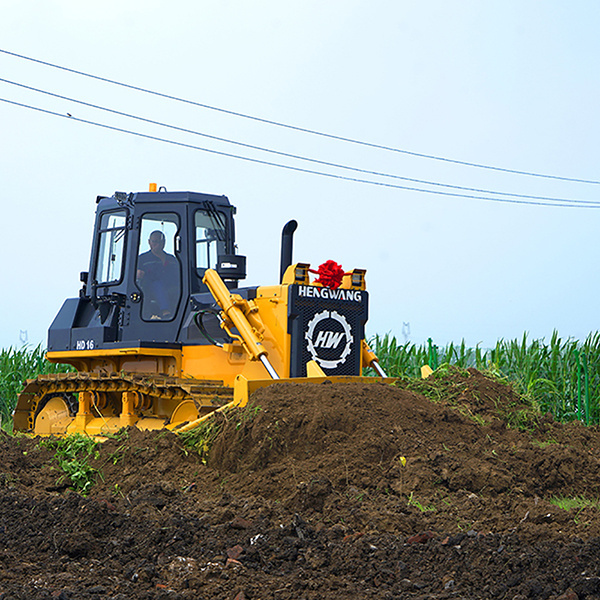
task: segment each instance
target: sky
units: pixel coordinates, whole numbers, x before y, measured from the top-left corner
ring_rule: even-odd
[[[1,0],[0,11],[0,75],[2,79],[197,132],[327,162],[441,184],[538,197],[589,201],[592,205],[541,206],[548,201],[416,183],[296,160],[153,125],[35,92],[0,80],[0,98],[60,113],[60,117],[0,101],[0,233],[4,248],[0,269],[0,348],[45,344],[47,329],[65,299],[78,296],[80,272],[88,270],[96,196],[147,190],[150,181],[166,188],[226,195],[237,208],[237,250],[248,257],[247,285],[278,284],[281,229],[290,218],[299,222],[294,241],[294,260],[317,266],[331,258],[348,270],[364,267],[371,300],[367,336],[390,334],[400,341],[493,345],[499,338],[549,338],[553,332],[580,339],[598,330],[600,185],[506,172],[502,169],[597,182],[600,178],[600,69],[600,4],[592,0],[368,0],[143,0],[88,2],[77,0]],[[225,110],[403,151],[399,152],[324,137],[142,93],[16,57],[6,51]],[[335,175],[318,175],[161,142],[79,122],[83,119],[211,150]],[[476,195],[487,199],[434,194],[394,186]],[[378,185],[338,178],[373,180]]]

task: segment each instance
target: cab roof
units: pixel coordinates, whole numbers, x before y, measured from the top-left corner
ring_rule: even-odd
[[[123,206],[132,206],[136,204],[147,204],[186,203],[199,203],[210,202],[216,206],[225,207],[233,207],[227,197],[223,195],[219,196],[210,194],[186,191],[177,191],[173,192],[163,191],[155,192],[138,192],[134,193],[116,192],[112,197],[100,196],[97,197],[96,202],[104,207]]]

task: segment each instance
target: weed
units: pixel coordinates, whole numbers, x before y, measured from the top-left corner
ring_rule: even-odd
[[[546,441],[534,440],[531,441],[531,444],[542,449],[559,443],[558,441],[553,439],[550,439]]]
[[[460,406],[457,411],[463,416],[467,418],[477,424],[481,426],[487,425],[485,419],[480,415],[472,412],[468,407]]]
[[[238,420],[236,424],[236,430],[249,423],[255,418],[262,409],[260,406],[249,403],[243,408],[239,410],[238,416]]]
[[[425,506],[418,501],[414,496],[413,492],[411,492],[408,498],[407,502],[407,506],[414,506],[422,512],[432,512],[436,511],[435,506],[431,505]]]
[[[214,413],[192,430],[180,434],[180,438],[183,443],[183,451],[187,453],[189,451],[198,452],[203,463],[207,465],[210,450],[215,441],[223,429],[225,423],[231,422],[235,422],[235,431],[239,430],[253,420],[260,411],[262,410],[260,406],[249,404],[242,408],[236,407],[222,411],[217,414]]]
[[[461,368],[444,363],[431,376],[426,379],[416,379],[403,377],[397,384],[401,387],[420,394],[424,396],[435,403],[444,402],[453,405],[457,404],[459,398],[468,392],[468,384],[457,382],[455,377],[449,378],[453,375],[464,377],[470,377],[469,373]]]
[[[126,457],[128,447],[127,444],[123,444],[119,446],[114,452],[109,455],[108,459],[115,465],[122,461]]]
[[[0,487],[3,487],[12,488],[14,484],[18,482],[18,478],[13,475],[9,473],[1,473],[0,476]]]
[[[115,432],[103,432],[103,437],[119,441],[124,441],[129,439],[129,430],[124,427]]]
[[[86,495],[94,484],[96,475],[100,473],[89,464],[90,457],[97,458],[99,454],[97,448],[98,442],[86,435],[80,434],[74,434],[63,438],[50,438],[39,443],[40,446],[56,451],[54,457],[64,474],[58,479],[59,484],[68,476],[74,490]]]
[[[533,431],[537,425],[540,414],[539,410],[533,407],[527,407],[514,410],[509,409],[501,412],[500,416],[506,423],[507,427],[511,429],[516,429],[520,431]]]
[[[197,452],[203,464],[207,464],[210,450],[214,442],[222,430],[224,425],[223,421],[212,416],[201,423],[197,427],[190,431],[181,433],[180,438],[183,444],[184,452],[190,451]]]
[[[600,508],[600,500],[596,499],[591,500],[586,498],[583,496],[578,496],[570,497],[561,496],[557,497],[552,497],[549,502],[560,508],[569,512],[576,510],[578,515],[584,508],[591,507],[598,509]]]

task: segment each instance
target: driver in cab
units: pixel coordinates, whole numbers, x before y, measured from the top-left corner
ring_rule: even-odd
[[[163,232],[155,229],[150,235],[148,241],[150,250],[141,254],[138,259],[137,272],[137,281],[144,293],[144,312],[153,320],[159,319],[164,320],[172,317],[176,307],[178,297],[179,277],[179,265],[177,259],[172,255],[165,252],[165,236]]]

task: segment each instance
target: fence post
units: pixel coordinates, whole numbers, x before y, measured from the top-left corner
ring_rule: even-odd
[[[428,341],[428,363],[430,367],[435,371],[438,367],[438,361],[437,346],[433,344],[432,338],[428,338],[427,343]]]
[[[588,371],[587,356],[584,350],[583,355],[583,360],[585,388],[585,421],[586,425],[589,425],[590,414],[589,413],[589,380]]]
[[[577,388],[577,415],[579,420],[583,421],[581,410],[581,367],[579,350],[577,349],[575,350],[576,362],[576,366]]]
[[[427,362],[429,366],[433,369],[434,368],[432,364],[432,339],[430,336],[427,340],[428,346],[428,358]]]

